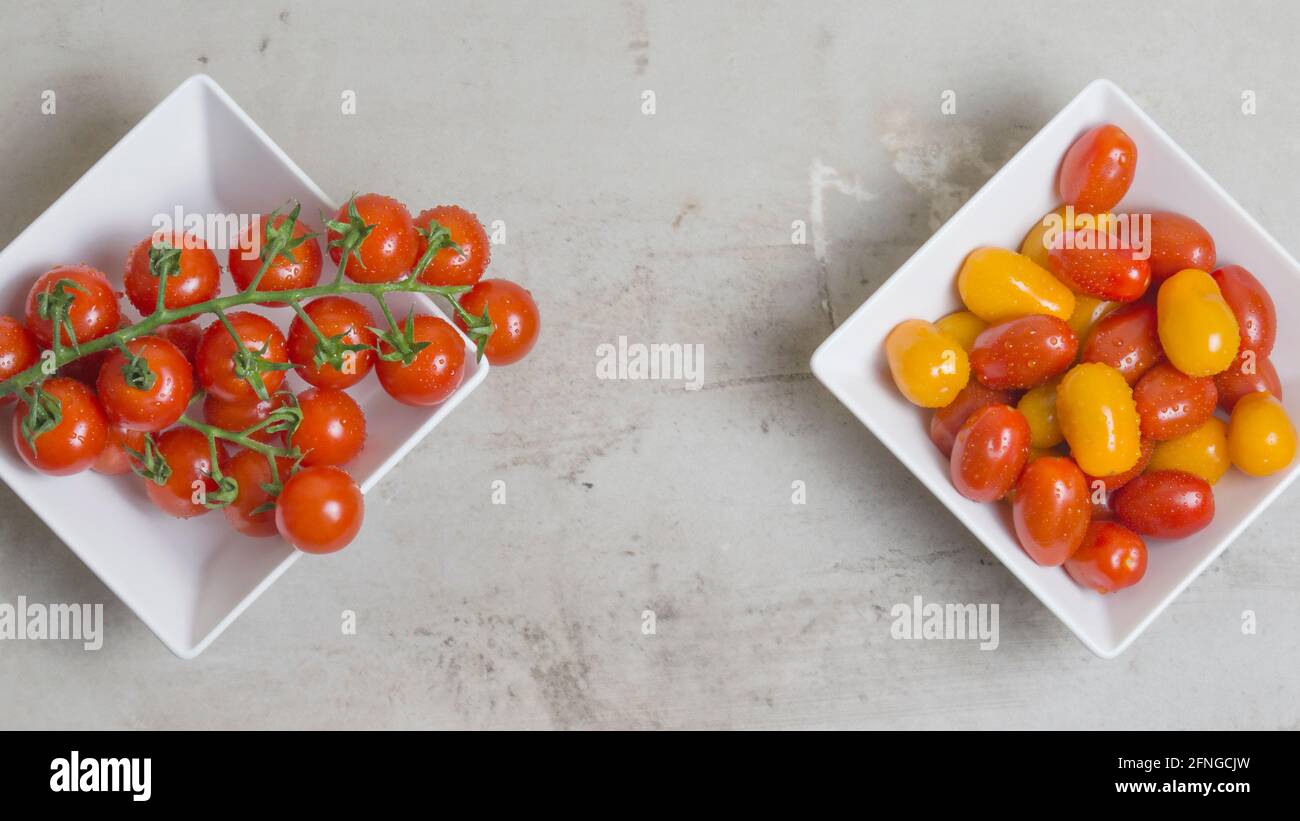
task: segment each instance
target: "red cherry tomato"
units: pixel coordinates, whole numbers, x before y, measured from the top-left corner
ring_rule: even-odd
[[[175,345],[161,338],[144,336],[126,342],[126,349],[143,363],[143,368],[135,373],[133,378],[148,380],[148,384],[137,386],[127,379],[129,358],[120,350],[113,351],[100,370],[97,382],[98,396],[111,423],[128,429],[149,432],[161,430],[174,424],[185,411],[193,395],[193,372],[189,362]]]
[[[1248,350],[1240,353],[1229,368],[1214,377],[1218,395],[1219,407],[1229,414],[1240,398],[1252,392],[1268,392],[1279,399],[1283,398],[1281,381],[1277,372],[1268,356],[1258,355]]]
[[[512,364],[525,357],[535,344],[540,330],[540,315],[530,292],[515,283],[501,279],[484,279],[460,298],[460,304],[470,314],[481,316],[485,307],[495,328],[483,351],[493,366]],[[464,329],[466,325],[457,317],[458,324]]]
[[[198,346],[203,332],[198,323],[187,320],[169,323],[161,326],[154,331],[154,335],[167,340],[177,347],[192,365],[196,357]]]
[[[33,444],[29,444],[23,430],[28,406],[19,402],[13,417],[13,438],[20,457],[33,469],[52,475],[69,475],[85,470],[93,465],[107,444],[109,436],[109,424],[92,391],[81,382],[67,377],[53,377],[43,383],[42,390],[58,401],[60,412],[60,421],[50,429],[35,435]]]
[[[28,369],[38,361],[40,354],[40,349],[34,337],[20,321],[10,316],[0,316],[0,382],[5,381],[17,374]],[[0,405],[8,404],[15,401],[15,395],[11,394],[0,399]]]
[[[1119,371],[1130,385],[1134,385],[1144,373],[1164,358],[1157,330],[1157,307],[1146,300],[1129,304],[1109,314],[1098,321],[1084,343],[1081,355],[1081,362],[1095,362],[1107,364]]]
[[[69,280],[72,284],[63,286],[62,291],[72,297],[67,313],[78,343],[82,344],[117,330],[121,319],[117,298],[107,278],[102,272],[85,265],[59,266],[40,276],[30,290],[26,303],[26,326],[41,347],[50,347],[54,338],[52,319],[40,317],[39,306],[41,294],[53,296],[62,280]],[[72,343],[66,328],[62,327],[59,340],[65,345]]]
[[[137,243],[128,254],[124,282],[127,295],[133,306],[144,316],[152,315],[156,309],[160,276],[155,276],[151,265],[150,252],[155,245],[181,251],[179,255],[168,268],[163,307],[167,309],[186,307],[214,298],[220,289],[220,269],[216,257],[197,236],[177,234],[169,236],[155,234]],[[193,316],[178,321],[187,323]]]
[[[1205,271],[1213,270],[1216,258],[1215,244],[1209,232],[1192,218],[1173,212],[1153,212],[1150,216],[1150,264],[1152,279],[1157,286],[1170,276],[1184,269],[1193,268]],[[1140,220],[1141,215],[1133,214],[1126,217],[1131,220]]]
[[[1107,232],[1094,230],[1074,231],[1064,241],[1050,250],[1048,257],[1052,273],[1075,292],[1107,301],[1132,302],[1144,294],[1152,278],[1148,260],[1136,258],[1134,250],[1127,248],[1119,248]]]
[[[364,515],[364,498],[356,484],[346,472],[334,466],[305,467],[286,481],[276,504],[275,519],[279,534],[301,551],[311,553],[330,553],[341,549],[351,542],[360,529]]]
[[[165,483],[160,485],[148,478],[142,479],[148,496],[157,507],[175,518],[190,518],[208,512],[209,508],[194,500],[215,492],[219,488],[210,475],[212,470],[211,453],[207,439],[203,434],[189,427],[177,427],[163,432],[157,439],[157,451],[166,462],[171,472]],[[224,444],[217,439],[218,461],[224,456]],[[195,497],[201,490],[202,496]]]
[[[225,400],[209,392],[204,398],[203,411],[205,420],[208,424],[231,431],[242,432],[265,420],[271,412],[284,404],[283,394],[277,393],[270,394],[268,400],[260,400],[255,397],[242,400]],[[278,434],[261,429],[249,435],[253,440],[264,443],[271,443]]]
[[[418,257],[419,237],[410,214],[405,205],[390,197],[377,194],[363,194],[354,199],[357,212],[362,222],[373,227],[358,249],[360,261],[355,256],[347,262],[346,276],[356,282],[369,283],[393,281],[410,271]],[[349,207],[346,203],[335,215],[334,221],[349,222]],[[330,247],[330,256],[337,265],[341,263],[341,247]],[[326,234],[329,244],[341,238],[341,233],[332,228]]]
[[[1140,439],[1139,458],[1132,468],[1124,472],[1100,477],[1084,474],[1087,485],[1098,513],[1102,510],[1109,511],[1109,495],[1142,474],[1151,460],[1155,449],[1155,441],[1144,437]],[[1099,489],[1101,494],[1097,495]]]
[[[92,466],[93,471],[106,475],[121,475],[129,472],[135,462],[126,449],[129,448],[137,453],[143,453],[146,432],[129,430],[110,426],[107,443],[100,455]]]
[[[1016,484],[1013,511],[1014,526],[1021,546],[1036,563],[1043,566],[1058,566],[1064,563],[1080,545],[1085,535],[1091,514],[1088,489],[1083,474],[1072,460],[1064,457],[1041,457],[1027,464]]]
[[[332,388],[312,388],[300,393],[297,398],[302,417],[300,424],[290,437],[289,444],[297,446],[304,455],[301,463],[305,466],[326,465],[341,465],[351,460],[362,450],[366,435],[365,415],[355,400],[344,391]]]
[[[238,486],[238,496],[222,509],[227,520],[236,531],[251,537],[264,537],[276,535],[277,531],[275,520],[275,498],[263,487],[270,484],[277,478],[282,483],[288,478],[293,466],[291,459],[276,457],[278,477],[273,477],[270,465],[265,455],[252,450],[242,449],[232,456],[224,458],[221,465],[223,474],[234,479]],[[270,504],[266,509],[257,513],[259,507]]]
[[[972,413],[957,434],[950,461],[950,471],[953,484],[962,495],[975,501],[988,502],[1002,498],[1012,487],[1028,459],[1030,431],[1027,421],[1018,411],[1006,405],[987,405]]]
[[[220,321],[209,326],[202,336],[196,355],[195,370],[200,382],[210,393],[229,401],[249,401],[257,398],[256,392],[246,379],[236,373],[236,355],[239,349],[234,339]],[[277,326],[265,317],[246,312],[228,314],[228,319],[238,334],[246,350],[271,363],[288,363],[286,340]],[[284,378],[284,370],[266,370],[261,372],[261,378],[269,395],[278,389]]]
[[[322,335],[332,339],[338,336],[340,344],[370,346],[367,350],[345,351],[342,371],[331,364],[317,365],[315,361],[317,338],[298,315],[291,323],[287,340],[290,360],[299,366],[296,372],[308,383],[318,387],[347,388],[361,381],[374,368],[376,335],[369,328],[376,325],[376,320],[370,311],[358,302],[341,296],[324,296],[304,305],[304,311]]]
[[[1077,336],[1067,323],[1054,316],[1035,314],[1005,321],[991,326],[978,335],[969,356],[971,370],[980,383],[993,390],[1028,389],[1041,384],[1067,369],[1075,359],[1078,347]]]
[[[1171,470],[1157,470],[1139,476],[1112,495],[1111,504],[1116,517],[1120,522],[1138,533],[1158,538],[1181,538],[1197,532],[1211,523],[1215,510],[1212,489],[1204,479],[1186,472]]]
[[[465,342],[452,326],[440,318],[417,313],[414,317],[414,341],[428,343],[407,366],[400,361],[378,360],[376,367],[378,377],[385,391],[395,399],[405,404],[416,406],[436,405],[448,398],[460,385],[464,378]],[[385,342],[381,342],[380,353],[388,353],[393,349]],[[400,325],[404,332],[407,322],[403,321]]]
[[[1277,320],[1274,303],[1262,284],[1246,269],[1237,265],[1229,265],[1214,271],[1212,276],[1236,319],[1240,333],[1240,350],[1252,350],[1265,357],[1270,354],[1275,343]]]
[[[957,395],[951,403],[935,410],[930,427],[930,436],[932,440],[945,457],[951,456],[956,436],[963,425],[974,412],[987,405],[995,404],[1012,405],[1015,401],[1013,395],[1006,391],[995,391],[985,387],[977,381],[971,380]]]
[[[322,256],[316,237],[309,237],[310,229],[299,219],[294,225],[292,238],[303,241],[285,253],[277,255],[258,282],[258,291],[281,291],[312,287],[318,283],[322,270]],[[289,218],[287,214],[278,214],[273,219],[268,215],[258,215],[241,231],[228,255],[228,266],[237,289],[243,290],[249,287],[263,264],[260,256],[265,243],[268,220],[273,228],[281,228]],[[279,306],[285,303],[261,303],[270,306]]]
[[[1141,421],[1142,436],[1158,441],[1173,439],[1196,429],[1212,415],[1218,402],[1218,393],[1212,377],[1193,377],[1184,374],[1168,362],[1162,362],[1151,369],[1140,379],[1134,389],[1133,395]]]
[[[1065,569],[1076,582],[1099,593],[1105,594],[1134,585],[1144,577],[1147,564],[1147,548],[1141,537],[1123,525],[1109,521],[1094,521],[1089,524],[1082,544],[1065,563]]]
[[[1062,201],[1080,211],[1097,214],[1109,211],[1121,200],[1131,185],[1136,166],[1137,154],[1136,145],[1122,129],[1111,123],[1093,129],[1082,136],[1067,151],[1060,170],[1059,189]]]
[[[452,241],[460,248],[459,253],[451,247],[438,251],[420,276],[420,280],[430,285],[441,286],[473,285],[478,282],[490,261],[490,245],[488,236],[480,222],[474,214],[458,206],[452,205],[441,205],[421,212],[415,219],[415,224],[418,229],[428,230],[432,221],[446,228]],[[422,257],[428,247],[426,237],[420,235],[417,260]]]

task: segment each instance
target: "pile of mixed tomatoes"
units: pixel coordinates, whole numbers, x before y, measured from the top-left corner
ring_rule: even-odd
[[[1250,476],[1266,476],[1286,468],[1296,456],[1296,432],[1281,403],[1282,387],[1269,357],[1277,332],[1275,307],[1267,291],[1251,273],[1237,264],[1217,267],[1214,239],[1196,220],[1178,213],[1112,214],[1132,183],[1137,159],[1134,141],[1116,125],[1103,125],[1078,138],[1065,155],[1058,180],[1063,205],[1030,230],[1019,252],[989,247],[974,250],[963,263],[956,282],[965,309],[932,322],[912,319],[895,326],[885,341],[887,357],[896,387],[914,404],[936,409],[930,425],[931,439],[950,460],[951,480],[962,495],[976,501],[1010,500],[1018,542],[1038,565],[1063,566],[1080,585],[1105,593],[1136,584],[1145,573],[1149,554],[1143,537],[1179,539],[1207,527],[1215,513],[1213,486],[1232,465]]]
[[[342,467],[359,454],[366,440],[366,415],[347,391],[374,371],[384,391],[400,403],[433,406],[453,395],[465,376],[465,341],[443,317],[413,309],[399,321],[383,298],[390,292],[416,292],[446,298],[458,324],[495,366],[516,362],[530,351],[539,332],[539,312],[528,290],[502,279],[481,279],[491,257],[489,239],[475,215],[457,206],[432,207],[413,218],[405,206],[389,196],[356,195],[326,222],[326,248],[337,268],[332,283],[320,284],[324,262],[319,237],[298,219],[299,207],[258,216],[234,240],[226,261],[236,292],[221,297],[221,268],[214,252],[197,235],[153,233],[128,251],[123,280],[125,295],[142,319],[130,325],[108,275],[86,265],[59,266],[38,277],[27,298],[25,320],[0,315],[0,401],[14,405],[13,440],[22,459],[37,471],[60,476],[91,469],[106,474],[136,474],[150,501],[172,516],[188,518],[220,508],[232,527],[249,536],[279,535],[305,552],[328,553],[345,547],[358,533],[365,509],[359,487]],[[255,304],[284,309],[288,330],[258,313],[230,309]],[[296,394],[282,387],[290,369],[311,386]],[[204,329],[195,320],[200,314],[216,316]],[[378,304],[380,317],[357,296]]]

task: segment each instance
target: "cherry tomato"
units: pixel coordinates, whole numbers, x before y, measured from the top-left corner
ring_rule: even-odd
[[[59,375],[76,379],[94,390],[103,363],[114,353],[110,348],[92,353],[71,361],[58,370]]]
[[[1222,296],[1214,279],[1202,270],[1186,269],[1168,278],[1160,287],[1157,299],[1159,338],[1166,356],[1178,369],[1191,376],[1211,376],[1229,368],[1237,354],[1240,338],[1234,313]]]
[[[334,466],[316,466],[302,469],[286,480],[276,505],[275,516],[276,525],[280,535],[300,550],[310,553],[330,553],[341,549],[351,542],[360,529],[364,515],[364,498],[356,484],[346,472]]]
[[[23,431],[27,410],[26,404],[19,403],[13,417],[13,438],[20,457],[33,469],[52,475],[69,475],[85,470],[93,465],[107,444],[109,436],[109,424],[92,391],[81,382],[67,377],[52,377],[42,384],[43,391],[58,401],[60,412],[59,422],[50,429],[34,436],[34,446],[28,443]]]
[[[54,338],[53,324],[51,320],[40,316],[39,306],[41,294],[51,295],[56,294],[60,281],[67,280],[72,284],[63,286],[62,291],[72,299],[67,313],[78,343],[82,344],[117,330],[121,319],[117,298],[107,278],[102,272],[85,265],[59,266],[40,276],[30,290],[26,303],[26,326],[42,348],[50,347]],[[66,327],[61,327],[60,339],[67,346],[72,342]]]
[[[342,370],[329,363],[316,365],[317,338],[299,316],[295,317],[290,327],[287,341],[290,361],[298,365],[296,372],[309,384],[320,387],[347,388],[361,381],[374,368],[376,335],[369,329],[377,324],[372,313],[360,303],[344,297],[330,295],[316,299],[304,305],[304,311],[321,334],[342,344],[368,346],[362,350],[343,350]]]
[[[1075,309],[1068,322],[1081,342],[1089,337],[1092,330],[1101,319],[1120,307],[1122,303],[1098,299],[1084,295],[1076,295],[1076,302]]]
[[[278,533],[275,521],[275,499],[264,486],[270,484],[277,478],[282,483],[288,478],[293,467],[293,462],[286,458],[276,456],[278,477],[273,477],[270,465],[265,455],[252,450],[240,449],[236,454],[222,459],[222,473],[236,481],[238,488],[237,497],[222,509],[226,519],[235,530],[247,536],[256,537],[272,536]],[[267,509],[260,512],[254,511],[269,503]]]
[[[302,242],[285,253],[279,253],[267,268],[258,284],[258,291],[281,291],[312,287],[318,283],[322,272],[322,258],[319,245],[315,237],[309,237],[310,229],[299,219],[294,225],[292,237]],[[241,231],[228,255],[228,267],[236,287],[241,290],[248,288],[264,263],[260,257],[265,242],[268,219],[272,228],[281,228],[289,218],[287,214],[278,214],[273,219],[268,215],[258,215]],[[285,303],[261,303],[277,307]]]
[[[1142,296],[1152,280],[1148,260],[1137,258],[1132,249],[1118,247],[1114,238],[1102,231],[1073,231],[1060,247],[1052,249],[1049,254],[1050,270],[1060,281],[1077,293],[1108,301],[1131,302]]]
[[[1108,521],[1093,521],[1089,525],[1081,545],[1065,563],[1066,572],[1079,584],[1104,595],[1134,585],[1142,579],[1147,567],[1148,553],[1145,543],[1139,535],[1123,525]]]
[[[1059,380],[1054,380],[1038,386],[1026,392],[1019,400],[1016,407],[1025,418],[1030,427],[1031,437],[1031,447],[1042,449],[1052,448],[1065,440],[1056,413],[1056,394]]]
[[[1067,369],[1075,359],[1079,340],[1066,322],[1053,316],[1038,314],[1005,321],[991,326],[978,336],[970,355],[970,368],[977,379],[987,387],[997,390],[1033,388]]]
[[[1141,534],[1158,538],[1181,538],[1192,534],[1209,525],[1214,515],[1214,501],[1211,487],[1203,478],[1186,472],[1170,470],[1159,470],[1143,474],[1119,489],[1111,498],[1112,509],[1120,523]]]
[[[1240,352],[1230,367],[1214,377],[1219,399],[1219,407],[1230,413],[1241,397],[1254,392],[1268,392],[1280,399],[1284,397],[1281,382],[1276,370],[1267,356],[1261,356],[1248,349]]]
[[[1028,463],[1016,484],[1014,500],[1012,504],[1014,526],[1022,548],[1038,564],[1044,566],[1061,566],[1081,544],[1087,529],[1091,513],[1088,491],[1083,474],[1072,460],[1064,457],[1043,457]]]
[[[464,364],[465,352],[464,341],[451,325],[440,318],[417,313],[414,318],[414,341],[430,343],[418,353],[408,366],[399,361],[379,360],[376,365],[377,374],[382,386],[389,395],[400,402],[414,406],[427,406],[439,404],[450,396],[460,385],[465,375]],[[393,349],[385,342],[381,342],[381,353],[388,353]],[[407,324],[404,320],[401,325],[404,332]]]
[[[142,453],[144,449],[145,432],[128,430],[110,426],[106,444],[100,455],[92,466],[93,471],[106,475],[121,475],[130,472],[134,461],[127,451],[127,447],[138,453]]]
[[[341,465],[349,461],[361,451],[366,437],[366,420],[363,412],[357,403],[344,391],[332,388],[312,388],[300,393],[296,399],[303,415],[300,424],[290,437],[289,444],[297,446],[305,455],[302,461],[303,466],[326,465]]]
[[[459,299],[461,306],[472,315],[481,316],[486,309],[495,329],[485,347],[483,352],[493,366],[510,365],[522,359],[532,350],[540,330],[540,315],[530,292],[515,283],[501,279],[486,279],[481,281]],[[465,323],[457,316],[457,323],[465,330]]]
[[[358,196],[354,199],[356,210],[362,222],[373,227],[357,250],[360,260],[354,256],[347,264],[346,276],[356,282],[369,283],[393,281],[410,271],[419,256],[419,237],[410,214],[405,205],[390,197],[372,193]],[[347,223],[349,219],[349,204],[344,204],[335,215],[335,221]],[[330,247],[330,256],[336,264],[340,264],[342,247]],[[329,244],[341,238],[341,233],[331,227],[327,235]]]
[[[232,400],[225,400],[209,392],[204,398],[203,411],[205,420],[208,424],[231,431],[242,432],[265,420],[271,412],[284,404],[283,394],[278,393],[270,393],[268,400],[261,400],[254,396],[250,399]],[[249,435],[253,440],[264,443],[271,443],[278,434],[261,429]]]
[[[958,342],[965,351],[969,354],[978,335],[988,328],[989,324],[974,314],[968,311],[959,311],[947,315],[939,319],[934,324],[940,331]]]
[[[1132,182],[1136,166],[1137,156],[1136,146],[1126,133],[1116,125],[1108,124],[1093,129],[1082,136],[1067,151],[1060,170],[1059,189],[1062,200],[1078,210],[1094,213],[1109,211],[1122,199]]]
[[[210,475],[212,470],[211,451],[206,436],[190,427],[176,427],[163,432],[157,439],[157,451],[166,462],[171,472],[165,483],[160,485],[148,478],[142,479],[148,496],[157,507],[170,515],[180,518],[191,518],[208,512],[209,508],[194,500],[215,492],[219,488]],[[221,440],[216,440],[218,460],[222,460],[225,450]]]
[[[1198,476],[1213,486],[1225,474],[1230,464],[1226,424],[1218,418],[1210,416],[1197,428],[1176,438],[1157,443],[1149,464],[1148,470],[1172,470],[1183,471]]]
[[[113,351],[100,370],[97,385],[99,399],[111,423],[127,429],[149,432],[161,430],[174,424],[185,411],[193,395],[193,372],[189,362],[175,345],[159,337],[144,336],[126,342],[126,349],[144,366],[132,374],[131,379],[143,380],[138,386],[128,379],[128,357],[120,350]]]
[[[164,266],[168,273],[165,286],[164,307],[168,309],[187,307],[216,297],[220,287],[220,269],[216,257],[197,236],[177,234],[169,236],[155,234],[137,243],[128,254],[124,279],[124,284],[129,301],[143,317],[154,313],[157,306],[159,275],[155,277],[149,253],[155,246],[180,251],[179,256]],[[192,316],[178,321],[185,322],[192,320]]]
[[[1104,476],[1122,473],[1132,468],[1139,459],[1141,448],[1140,421],[1130,388],[1118,371],[1105,364],[1086,363],[1075,366],[1064,376],[1058,386],[1056,410],[1062,431],[1080,468],[1089,475]]]
[[[1281,402],[1269,393],[1251,393],[1238,401],[1233,409],[1228,429],[1228,450],[1232,463],[1250,476],[1264,476],[1273,474],[1289,466],[1294,459],[1297,446],[1296,432]]]
[[[195,370],[200,382],[210,393],[229,401],[247,401],[255,399],[257,395],[252,385],[236,372],[236,355],[239,350],[235,340],[220,321],[209,326],[202,336],[196,356]],[[247,312],[237,312],[228,315],[229,321],[239,335],[246,350],[271,363],[288,363],[286,340],[277,326],[265,317]],[[284,379],[284,370],[266,370],[261,372],[261,378],[268,393],[274,393]]]
[[[1228,265],[1213,272],[1212,276],[1222,296],[1234,315],[1240,334],[1240,346],[1242,350],[1251,350],[1265,357],[1271,353],[1275,341],[1277,321],[1274,303],[1262,284],[1246,269],[1237,265]]]
[[[971,312],[987,322],[998,322],[1031,314],[1047,314],[1063,320],[1068,320],[1074,309],[1075,299],[1073,293],[1050,273],[1022,254],[996,247],[985,247],[973,251],[966,257],[958,276],[958,288],[962,301]]]
[[[1213,270],[1216,258],[1215,244],[1210,234],[1195,219],[1173,212],[1153,212],[1150,216],[1149,245],[1152,280],[1158,285],[1178,271],[1191,268],[1207,271]],[[1131,219],[1139,219],[1141,215],[1132,214]]]
[[[1020,253],[1028,258],[1043,269],[1050,270],[1049,253],[1052,249],[1062,245],[1065,233],[1072,230],[1097,230],[1113,234],[1116,227],[1116,220],[1114,214],[1104,213],[1095,215],[1062,205],[1036,222],[1022,242]],[[1072,214],[1075,222],[1071,226],[1066,219]]]
[[[1144,301],[1127,305],[1107,315],[1097,322],[1082,348],[1081,361],[1106,364],[1118,370],[1129,385],[1135,384],[1143,374],[1164,357],[1158,333],[1158,316],[1156,307]]]
[[[950,461],[950,474],[955,487],[964,496],[975,501],[994,501],[1003,497],[1015,483],[1028,458],[1030,433],[1028,425],[1021,413],[1006,405],[987,405],[972,413],[957,434]]]
[[[922,407],[941,408],[952,402],[969,381],[970,373],[969,358],[966,352],[956,340],[939,331],[935,325],[921,320],[906,320],[895,327],[886,338],[886,356],[894,382],[905,398]]]
[[[995,404],[1010,405],[1013,401],[1012,393],[1004,391],[995,391],[987,388],[975,381],[970,381],[957,395],[953,401],[944,407],[936,409],[931,419],[930,436],[932,440],[945,457],[950,457],[956,437],[962,426],[973,413],[986,405]]]
[[[419,277],[423,283],[439,286],[473,285],[478,282],[490,262],[490,244],[486,231],[474,214],[457,205],[441,205],[421,212],[414,220],[417,229],[428,230],[434,222],[446,229],[460,252],[448,247],[438,251]],[[417,261],[423,256],[428,246],[427,239],[421,234],[418,239]]]
[[[1109,494],[1126,484],[1145,471],[1153,457],[1157,444],[1154,440],[1143,438],[1139,444],[1139,454],[1138,459],[1131,468],[1121,473],[1104,476],[1095,476],[1085,473],[1085,478],[1095,506],[1108,508]]]
[[[34,337],[20,321],[10,316],[0,316],[0,383],[35,365],[40,355],[40,349]],[[0,405],[9,404],[15,401],[15,395],[11,394],[0,399]]]
[[[1167,361],[1152,368],[1139,380],[1132,393],[1141,421],[1142,435],[1158,441],[1169,440],[1183,435],[1197,428],[1213,414],[1218,401],[1218,394],[1213,378],[1187,376]]]
[[[198,323],[186,320],[164,324],[156,329],[153,335],[160,337],[170,342],[178,348],[188,361],[192,364],[196,357],[198,346],[202,336],[203,330]]]

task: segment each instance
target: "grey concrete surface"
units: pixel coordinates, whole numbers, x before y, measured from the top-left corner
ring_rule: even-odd
[[[341,3],[1,3],[0,243],[9,241],[186,75],[209,72],[327,192],[380,189],[416,204],[455,200],[509,226],[492,271],[528,284],[542,307],[545,332],[527,363],[499,371],[375,490],[363,536],[343,554],[298,563],[196,661],[178,662],[7,488],[0,487],[0,600],[104,601],[107,638],[98,653],[62,642],[0,642],[0,728],[516,727],[1300,728],[1300,491],[1291,489],[1117,661],[1095,659],[808,374],[810,352],[1087,81],[1105,75],[1119,83],[1293,252],[1300,121],[1294,40],[1300,9],[1289,3],[1093,3],[1052,13],[1038,3],[888,3],[369,3],[359,19]],[[982,653],[974,643],[891,640],[889,607],[918,595],[934,601],[1000,603],[1000,648]],[[704,345],[705,388],[693,393],[672,382],[598,380],[595,349],[618,338]],[[813,218],[821,178],[819,248],[790,244],[791,220]],[[38,115],[42,90],[60,93],[54,122]],[[357,91],[358,116],[339,116],[340,90]],[[958,116],[939,114],[944,89],[957,92]],[[357,635],[341,634],[341,611],[357,612]],[[491,483],[507,482],[508,504],[491,505]],[[1257,93],[1257,115],[1242,116],[1241,92]],[[1257,613],[1258,634],[1242,635],[1242,611]],[[806,482],[807,505],[791,504],[793,481]],[[642,634],[642,611],[656,612],[656,634]],[[640,112],[645,89],[656,92],[656,114]]]

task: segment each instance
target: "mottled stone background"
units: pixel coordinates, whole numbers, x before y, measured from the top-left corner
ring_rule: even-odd
[[[1300,728],[1299,490],[1291,489],[1117,661],[1095,659],[808,374],[811,351],[1080,88],[1099,75],[1114,79],[1293,252],[1300,121],[1294,37],[1300,13],[1293,3],[1092,3],[1051,14],[1040,2],[998,3],[458,3],[296,3],[39,4],[1,1],[0,243],[8,242],[185,76],[207,71],[332,195],[375,188],[414,204],[455,200],[508,225],[508,243],[494,250],[494,273],[529,284],[546,318],[541,342],[525,365],[499,370],[371,494],[365,532],[344,554],[299,562],[196,661],[180,662],[6,488],[0,487],[0,600],[105,601],[106,644],[94,654],[64,642],[0,642],[0,727],[1209,727]],[[1000,603],[1001,647],[982,653],[973,643],[892,641],[888,608],[918,594],[935,601]],[[706,385],[695,393],[674,383],[598,381],[595,348],[617,339],[704,344]],[[816,244],[791,245],[793,219],[812,220]],[[58,90],[58,116],[38,114],[43,89]],[[339,115],[340,90],[357,91],[358,115]],[[940,116],[943,90],[957,92],[958,116]],[[341,635],[340,612],[357,612],[358,635]],[[508,483],[508,505],[489,503],[495,479]],[[1259,634],[1242,636],[1241,613],[1256,611]],[[790,504],[792,481],[806,482],[807,505]],[[1242,116],[1241,93],[1255,91],[1259,113]],[[640,113],[642,90],[657,93],[655,116]],[[657,634],[642,635],[643,610],[657,612]]]

